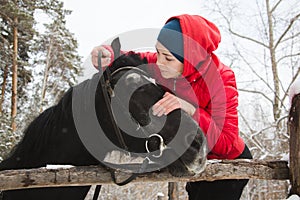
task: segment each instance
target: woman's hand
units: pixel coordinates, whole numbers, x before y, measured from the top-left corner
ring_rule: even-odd
[[[101,59],[101,63],[102,67],[104,67],[108,66],[111,62],[111,55],[110,51],[108,51],[105,47],[101,46],[96,46],[98,47],[94,47],[91,53],[92,58],[92,62],[95,67],[97,68],[98,66],[98,54],[100,51],[102,56]]]
[[[176,109],[181,109],[185,111],[190,115],[192,116],[195,113],[196,109],[193,105],[186,101],[180,98],[179,98],[172,94],[168,92],[166,92],[163,97],[163,98],[153,105],[152,110],[154,115],[161,117],[160,116],[169,114],[172,111]]]

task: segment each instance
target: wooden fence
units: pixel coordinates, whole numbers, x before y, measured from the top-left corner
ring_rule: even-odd
[[[243,159],[237,160],[212,160],[208,161],[205,171],[197,176],[192,176],[174,177],[164,170],[140,175],[132,182],[181,182],[207,180],[211,181],[225,179],[253,179],[276,180],[290,180],[291,186],[291,194],[296,194],[300,196],[300,117],[300,95],[297,95],[290,112],[288,125],[290,136],[290,164],[286,161],[274,161],[252,160]],[[109,171],[100,166],[83,166],[85,167],[55,168],[45,168],[0,171],[0,190],[6,190],[26,188],[51,187],[89,185],[102,184],[112,184],[111,175]],[[122,181],[131,175],[117,170],[116,175],[118,181]]]
[[[300,116],[300,94],[294,96],[289,114],[288,127],[290,135],[290,165],[289,163],[290,168],[289,172],[290,176],[289,178],[291,183],[291,188],[290,193],[292,194],[296,194],[300,196]]]
[[[270,180],[274,179],[281,180],[285,180],[289,178],[289,170],[286,161],[268,161],[234,160],[216,160],[213,162],[209,162],[204,172],[197,176],[192,176],[174,177],[166,171],[153,172],[145,174],[142,174],[136,178],[133,182],[181,182],[207,180],[234,179],[246,179],[250,178]],[[103,184],[113,184],[110,172],[104,168],[99,166],[85,166],[83,167],[59,168],[55,169],[47,168],[43,168],[23,170],[8,170],[0,172],[0,186],[1,190],[7,190],[25,188],[50,187],[65,186],[71,186]],[[127,178],[130,174],[119,171],[117,171],[116,176],[118,181],[121,181]]]

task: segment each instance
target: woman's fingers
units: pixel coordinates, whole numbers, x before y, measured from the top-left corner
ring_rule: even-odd
[[[153,111],[153,115],[155,115],[160,116],[169,114],[172,111],[178,108],[180,108],[180,103],[177,97],[174,95],[170,93],[166,92],[162,99],[157,102],[153,107],[152,109]]]
[[[179,108],[183,110],[189,114],[189,115],[193,116],[196,110],[196,108],[190,103],[184,100],[179,98],[172,94],[168,92],[167,91],[161,100],[160,100],[152,107],[153,115],[159,116],[159,117],[163,115],[167,115],[174,110]]]
[[[94,47],[91,53],[92,59],[92,64],[96,67],[98,67],[98,55],[100,51],[101,53],[101,65],[104,67],[109,65],[111,61],[111,53],[106,49],[102,46],[96,46],[98,47]]]

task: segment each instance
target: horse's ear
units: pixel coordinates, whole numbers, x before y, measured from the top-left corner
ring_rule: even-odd
[[[114,54],[114,60],[116,60],[120,55],[121,46],[120,42],[119,37],[118,37],[114,39],[111,44]]]

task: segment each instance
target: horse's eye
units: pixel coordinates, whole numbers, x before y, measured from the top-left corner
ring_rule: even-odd
[[[135,84],[137,84],[141,82],[141,75],[140,75],[136,73],[132,73],[128,75],[127,74],[125,81],[126,85]]]

